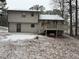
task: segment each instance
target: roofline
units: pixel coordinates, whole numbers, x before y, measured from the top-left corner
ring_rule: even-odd
[[[61,20],[59,21],[64,21],[64,18],[59,15],[50,15],[53,16],[58,16],[62,18],[60,19],[50,19],[38,18],[43,21],[47,20],[48,21],[53,21],[51,20],[56,21],[54,20],[58,21]],[[48,14],[44,14],[46,15],[40,14],[40,16],[51,16]]]
[[[39,19],[41,21],[65,21],[63,20],[49,20],[41,19],[43,20]]]
[[[40,13],[40,11],[38,10],[6,10],[9,12],[36,12]]]

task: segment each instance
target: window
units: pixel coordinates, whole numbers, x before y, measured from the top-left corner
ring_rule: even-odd
[[[32,13],[31,15],[33,18],[34,14],[34,13]]]
[[[22,13],[22,17],[26,17],[26,14],[24,13]]]
[[[31,24],[31,27],[34,28],[35,26],[35,24]]]

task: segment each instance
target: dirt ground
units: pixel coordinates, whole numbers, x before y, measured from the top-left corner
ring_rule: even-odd
[[[3,41],[0,41],[0,59],[79,59],[79,40],[77,39],[71,38],[73,37],[67,38],[69,37],[64,37],[58,38],[52,37],[40,36],[41,35],[37,36],[40,38],[36,39],[29,40],[17,41],[12,41],[14,42],[10,41],[5,41],[7,42]],[[4,34],[3,36],[5,36]]]
[[[79,39],[79,35],[75,37],[75,38]]]

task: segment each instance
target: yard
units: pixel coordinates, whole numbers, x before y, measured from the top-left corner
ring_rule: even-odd
[[[39,35],[35,35],[31,34],[33,35],[22,33],[8,33],[7,30],[2,29],[1,31],[0,29],[0,59],[79,59],[79,40],[71,37],[66,36],[64,37],[59,38],[49,37]],[[39,38],[37,39],[34,37],[38,36]]]

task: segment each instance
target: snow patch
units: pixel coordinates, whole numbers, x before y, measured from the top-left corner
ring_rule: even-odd
[[[37,35],[28,33],[10,33],[8,32],[8,28],[6,27],[0,26],[0,41],[17,41],[21,40],[21,41],[33,39],[37,37]]]
[[[1,30],[0,28],[0,32],[8,32],[8,30]]]
[[[8,28],[6,27],[0,26],[0,32],[8,32]]]
[[[13,41],[26,40],[33,39],[37,37],[37,35],[33,35],[25,34],[14,34],[6,36],[6,39],[2,39],[2,41]]]
[[[57,15],[43,15],[41,14],[39,18],[41,20],[64,20],[61,16]]]

